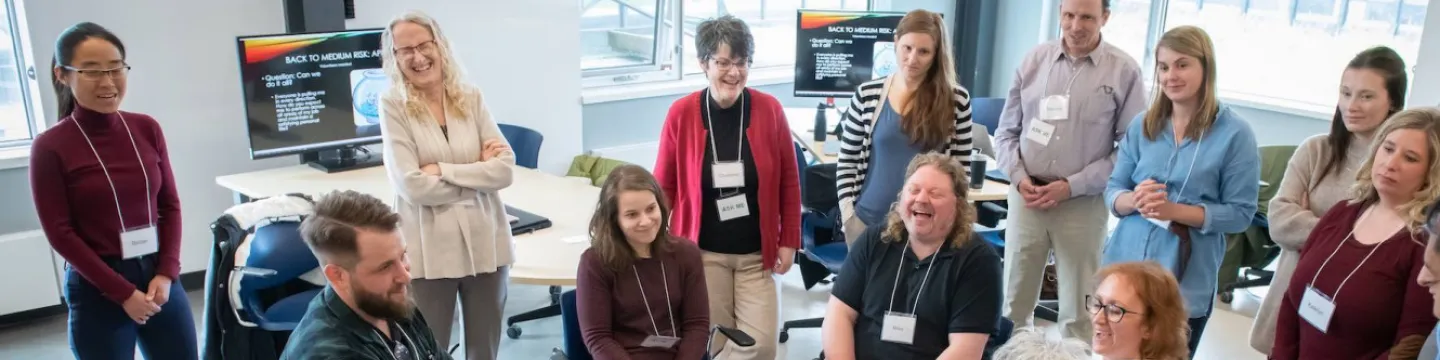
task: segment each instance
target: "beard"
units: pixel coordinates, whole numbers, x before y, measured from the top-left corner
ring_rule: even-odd
[[[391,300],[388,294],[371,292],[355,287],[351,287],[351,297],[354,299],[359,310],[370,316],[387,320],[408,320],[414,312],[415,307],[408,294],[408,292],[404,294],[404,299],[400,301]]]

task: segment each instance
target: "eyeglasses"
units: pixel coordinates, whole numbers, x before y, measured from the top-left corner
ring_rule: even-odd
[[[1131,311],[1115,304],[1102,304],[1099,299],[1091,295],[1086,295],[1086,307],[1093,316],[1099,316],[1103,309],[1107,320],[1111,323],[1120,323],[1126,314],[1130,314],[1143,315],[1144,313]]]
[[[108,78],[115,79],[124,78],[132,66],[122,64],[121,66],[115,68],[105,69],[81,69],[70,66],[62,66],[62,68],[78,73],[81,78],[90,81],[99,81]]]
[[[750,59],[728,60],[730,59],[716,59],[712,58],[711,60],[715,68],[722,71],[729,71],[733,69],[748,70],[751,64]]]
[[[398,47],[394,49],[394,53],[399,57],[410,57],[418,53],[433,54],[436,49],[437,43],[433,40],[429,40],[413,46],[403,47]]]

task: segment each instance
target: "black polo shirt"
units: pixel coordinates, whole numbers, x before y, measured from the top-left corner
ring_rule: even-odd
[[[999,321],[1002,295],[1001,260],[993,248],[974,235],[958,250],[948,242],[935,253],[922,261],[906,248],[905,240],[881,242],[884,223],[867,229],[851,247],[844,265],[833,286],[832,295],[859,313],[854,330],[855,352],[858,359],[936,359],[948,346],[950,333],[993,333]],[[916,314],[916,328],[912,345],[881,341],[882,321],[887,311]],[[934,268],[920,293],[927,268],[933,262]],[[888,307],[894,289],[894,308]],[[897,270],[900,284],[897,290]],[[904,256],[903,269],[899,263]],[[917,291],[920,298],[916,306]]]

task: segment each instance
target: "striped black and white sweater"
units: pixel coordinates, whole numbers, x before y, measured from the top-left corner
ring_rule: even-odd
[[[870,164],[873,131],[878,110],[883,100],[885,83],[888,78],[882,78],[863,83],[858,87],[842,120],[841,150],[839,156],[836,176],[838,197],[842,220],[847,220],[854,215],[855,203],[864,184],[867,170]],[[967,89],[957,85],[954,89],[954,120],[955,130],[945,150],[948,155],[957,160],[968,174],[972,150],[972,124],[970,108],[970,96]],[[968,177],[957,181],[969,182]]]

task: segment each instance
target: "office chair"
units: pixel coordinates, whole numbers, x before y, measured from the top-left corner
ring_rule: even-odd
[[[993,135],[998,126],[1001,114],[1005,105],[1005,98],[997,97],[990,97],[986,98],[972,98],[970,104],[972,121],[976,124],[980,124],[985,126],[988,134]]]
[[[1286,167],[1297,146],[1262,146],[1259,150],[1261,157],[1261,167],[1260,180],[1270,185],[1261,188],[1257,200],[1258,209],[1252,220],[1252,225],[1242,233],[1227,235],[1227,247],[1217,280],[1219,288],[1218,295],[1220,300],[1225,303],[1233,301],[1235,290],[1270,285],[1274,276],[1273,272],[1263,269],[1279,257],[1281,249],[1270,237],[1268,219],[1268,204],[1278,191],[1279,184],[1283,179]]]
[[[836,164],[822,164],[808,167],[804,173],[804,183],[802,215],[802,249],[805,259],[796,262],[809,261],[823,266],[827,273],[838,276],[848,253],[848,247],[843,238],[839,236],[839,229],[836,225],[839,214],[837,193],[835,187]],[[796,328],[819,328],[823,321],[823,317],[784,321],[779,337],[781,344],[789,340],[788,330]],[[814,286],[816,282],[806,281],[807,288]]]
[[[504,137],[505,137],[516,157],[516,165],[528,168],[534,169],[538,167],[538,158],[543,140],[543,135],[532,129],[521,126],[502,123],[498,125]]]
[[[578,315],[576,303],[576,290],[565,291],[561,296],[562,340],[562,347],[552,350],[551,360],[592,360],[593,358],[585,344],[578,320]],[[707,339],[706,354],[712,354],[711,347],[715,332],[718,332],[737,345],[743,347],[749,347],[755,345],[755,340],[745,332],[737,329],[716,325],[711,328],[710,335]]]
[[[322,288],[305,283],[311,289],[296,291],[293,281],[306,273],[319,267],[319,262],[301,238],[298,221],[287,221],[270,223],[256,229],[250,245],[250,255],[245,264],[237,267],[231,276],[240,276],[239,295],[244,308],[235,310],[257,324],[259,328],[269,331],[292,331],[304,315],[310,302]]]

